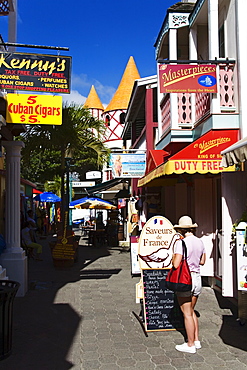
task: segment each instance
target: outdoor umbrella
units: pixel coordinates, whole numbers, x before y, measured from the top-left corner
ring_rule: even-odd
[[[76,208],[95,209],[116,209],[116,206],[109,202],[100,198],[94,197],[86,197],[70,202],[70,208]]]
[[[41,194],[39,194],[34,197],[34,200],[42,202],[49,202],[53,203],[56,202],[60,202],[61,200],[62,199],[55,194],[51,192],[44,192]]]

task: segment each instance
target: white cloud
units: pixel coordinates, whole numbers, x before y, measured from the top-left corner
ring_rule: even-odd
[[[78,74],[72,74],[72,88],[77,90],[78,91],[88,95],[90,91],[92,85],[94,85],[97,92],[101,101],[104,106],[107,106],[112,98],[116,90],[114,87],[110,86],[104,85],[99,81],[95,79],[91,79],[85,74],[76,75]]]
[[[61,95],[63,98],[63,103],[66,104],[66,102],[69,106],[72,102],[73,103],[80,105],[83,105],[87,98],[82,95],[76,90],[71,90],[70,94],[61,94]]]

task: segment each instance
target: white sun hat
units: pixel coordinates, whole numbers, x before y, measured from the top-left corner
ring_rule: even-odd
[[[178,224],[173,226],[175,230],[177,228],[183,229],[190,228],[195,228],[199,226],[195,223],[193,224],[191,217],[187,216],[183,216],[178,220]]]

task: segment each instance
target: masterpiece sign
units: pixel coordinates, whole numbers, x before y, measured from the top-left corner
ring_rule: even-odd
[[[42,95],[14,94],[7,94],[7,104],[6,121],[9,123],[32,124],[39,124],[58,125],[62,124],[62,96]]]
[[[70,93],[70,85],[71,57],[65,56],[44,55],[38,54],[10,53],[6,53],[0,52],[0,89],[34,91],[43,92]]]
[[[209,93],[216,93],[217,91],[216,69],[216,65],[177,65],[159,64],[159,73],[160,93],[200,93],[204,92]]]

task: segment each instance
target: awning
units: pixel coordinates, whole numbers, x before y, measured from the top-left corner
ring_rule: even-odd
[[[247,160],[247,137],[245,137],[221,152],[222,158],[221,166],[223,167],[227,167],[231,166],[240,162],[243,162]]]
[[[87,188],[87,193],[91,195],[92,194],[99,193],[103,191],[111,188],[117,185],[123,181],[126,181],[126,179],[116,178],[104,182],[89,188]]]
[[[164,163],[165,157],[169,157],[169,153],[163,150],[149,150],[147,158],[146,168],[145,175],[149,173],[160,165]]]
[[[138,187],[144,186],[151,181],[159,177],[166,175],[187,173],[192,174],[197,173],[204,174],[209,173],[216,174],[224,171],[234,171],[236,167],[228,167],[227,170],[221,166],[221,160],[222,158],[220,152],[228,147],[230,143],[236,142],[238,137],[238,130],[212,130],[205,134],[171,157],[170,157],[168,161],[159,166],[138,181]]]

